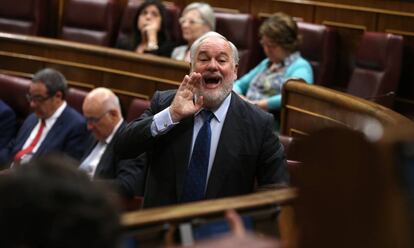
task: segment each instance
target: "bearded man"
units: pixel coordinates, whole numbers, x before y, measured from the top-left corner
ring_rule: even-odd
[[[147,152],[148,166],[144,197],[144,207],[152,207],[246,194],[258,188],[287,184],[288,177],[283,148],[273,130],[273,116],[240,98],[236,93],[232,92],[233,82],[237,78],[238,58],[237,48],[223,36],[211,31],[195,41],[191,48],[191,73],[185,77],[177,90],[157,92],[153,96],[150,108],[141,116],[126,127],[117,139],[116,152],[121,159],[132,158],[144,152]]]

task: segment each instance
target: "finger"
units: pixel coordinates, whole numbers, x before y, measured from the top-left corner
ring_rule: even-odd
[[[185,75],[185,76],[179,87],[179,89],[183,89],[186,88],[190,79],[191,78],[187,75]]]
[[[246,231],[243,224],[242,220],[238,214],[234,210],[230,209],[231,210],[227,210],[225,216],[230,226],[230,228],[232,232],[235,236],[242,237],[246,234]]]
[[[194,98],[195,102],[194,104],[197,110],[202,108],[204,101],[204,97],[202,96],[197,96]]]
[[[194,86],[198,85],[196,84],[200,82],[201,78],[201,74],[196,72],[192,72],[190,75],[190,83]]]

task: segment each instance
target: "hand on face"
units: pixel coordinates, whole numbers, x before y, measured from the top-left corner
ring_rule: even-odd
[[[201,84],[202,79],[201,74],[193,71],[190,75],[186,75],[183,80],[179,87],[172,103],[170,107],[170,112],[173,122],[178,122],[184,118],[193,114],[200,110],[203,105],[203,96],[197,96],[195,93],[196,88]]]
[[[159,28],[159,23],[155,22],[150,23],[146,24],[145,24],[142,31],[146,36],[148,42],[153,42],[157,43],[157,33],[160,27]]]

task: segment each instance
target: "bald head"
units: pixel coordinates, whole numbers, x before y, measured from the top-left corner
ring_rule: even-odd
[[[115,127],[119,122],[122,118],[120,105],[118,97],[109,89],[100,87],[93,90],[87,95],[84,101],[83,106],[83,111],[84,115],[87,120],[87,126],[92,132],[98,140],[105,140],[112,132]]]
[[[117,96],[110,90],[106,88],[101,87],[93,90],[87,95],[85,99],[83,104],[83,108],[88,107],[90,106],[88,105],[94,105],[100,108],[104,111],[109,111],[107,110],[115,109],[119,111],[120,112],[121,110],[119,101]]]

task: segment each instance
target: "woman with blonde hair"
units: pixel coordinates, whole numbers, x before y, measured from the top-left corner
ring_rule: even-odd
[[[178,60],[183,60],[190,63],[190,48],[193,42],[207,32],[215,30],[215,17],[214,12],[211,6],[206,3],[195,2],[190,4],[184,9],[181,17],[179,20],[181,27],[182,31],[182,35],[187,44],[175,48],[172,53],[171,58]]]

